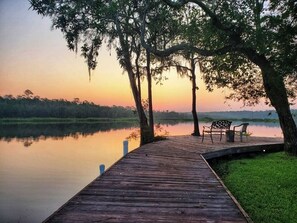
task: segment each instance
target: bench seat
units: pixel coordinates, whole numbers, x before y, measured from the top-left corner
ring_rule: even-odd
[[[219,120],[217,121],[213,121],[211,125],[212,126],[203,126],[202,143],[204,140],[204,138],[205,134],[209,134],[212,142],[213,144],[213,140],[212,135],[220,135],[220,142],[222,139],[222,135],[228,130],[230,130],[231,124],[233,122],[226,120]]]

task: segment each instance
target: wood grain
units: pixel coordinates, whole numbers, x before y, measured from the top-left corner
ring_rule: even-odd
[[[201,155],[221,156],[233,152],[239,153],[240,151],[247,152],[249,147],[256,148],[260,151],[267,147],[273,149],[282,147],[282,139],[250,137],[249,142],[228,143],[214,139],[214,144],[206,140],[201,144],[201,138],[190,136],[176,136],[165,140],[145,145],[126,155],[102,175],[98,177],[47,219],[43,222],[121,222],[130,223],[155,222],[226,222],[239,223],[249,221],[248,217],[234,199],[228,192]]]

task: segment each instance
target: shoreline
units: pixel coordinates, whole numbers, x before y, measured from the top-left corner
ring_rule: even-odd
[[[19,118],[0,118],[0,124],[7,124],[5,125],[14,124],[72,124],[74,123],[79,124],[83,124],[106,123],[125,122],[134,123],[138,123],[138,119],[136,118],[98,118],[94,117],[84,118],[74,118],[70,117],[70,118],[47,117],[33,117],[23,118],[17,117]],[[245,118],[241,119],[227,119],[233,122],[257,122],[274,123],[278,123],[278,119],[250,119]],[[190,119],[156,119],[156,123],[179,122],[191,122],[194,120]],[[198,122],[211,122],[219,119],[207,118],[202,118],[198,120],[200,121]]]

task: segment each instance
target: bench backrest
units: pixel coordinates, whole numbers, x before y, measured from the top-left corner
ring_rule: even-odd
[[[247,131],[247,126],[250,124],[248,123],[242,123],[242,127],[241,132],[242,132],[246,133]]]
[[[211,129],[224,129],[229,130],[231,126],[231,123],[233,122],[226,120],[220,120],[216,121],[213,121],[211,125]]]

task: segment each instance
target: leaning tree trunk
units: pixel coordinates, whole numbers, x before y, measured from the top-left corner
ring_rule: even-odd
[[[133,68],[129,52],[129,48],[126,42],[118,19],[116,17],[116,26],[121,47],[122,51],[122,55],[124,60],[125,68],[128,74],[130,85],[132,92],[137,111],[139,117],[140,129],[140,145],[143,145],[151,142],[154,140],[154,136],[151,131],[149,127],[147,118],[144,111],[143,107],[141,103],[141,99],[139,96],[139,92],[137,88],[135,77],[133,70]]]
[[[252,57],[254,62],[259,66],[262,72],[264,88],[267,95],[273,107],[275,108],[278,115],[281,128],[283,133],[284,139],[284,147],[285,151],[292,155],[297,155],[297,128],[291,113],[289,105],[288,98],[284,82],[283,77],[276,72],[267,59],[263,56],[255,55],[255,53]]]
[[[191,59],[191,67],[192,85],[192,113],[194,125],[194,132],[191,134],[194,136],[200,136],[199,126],[199,122],[196,107],[196,87],[197,89],[196,80],[195,67],[195,63],[194,59]]]
[[[128,75],[131,89],[136,107],[137,113],[139,118],[140,130],[140,145],[143,145],[151,142],[154,140],[154,136],[151,131],[150,127],[149,127],[147,118],[142,105],[140,95],[141,95],[140,91],[140,87],[138,90],[137,86],[131,63],[129,61],[125,61],[126,68]]]
[[[154,140],[154,136],[151,131],[150,127],[149,127],[147,118],[144,111],[143,107],[141,103],[141,99],[139,97],[139,93],[136,85],[134,73],[133,73],[132,69],[128,69],[126,68],[128,73],[130,84],[137,111],[139,119],[140,127],[140,145],[143,145],[151,142]]]

